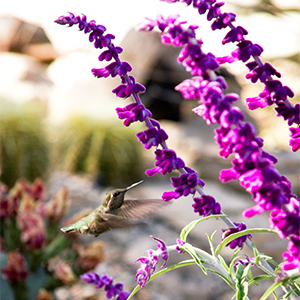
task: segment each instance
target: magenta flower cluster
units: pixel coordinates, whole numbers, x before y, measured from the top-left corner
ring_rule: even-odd
[[[281,76],[270,64],[262,64],[258,57],[264,51],[260,46],[244,39],[247,31],[240,27],[233,27],[232,22],[236,19],[233,14],[222,14],[220,8],[222,4],[211,1],[166,1],[165,2],[184,2],[188,5],[192,4],[202,14],[208,10],[208,20],[215,19],[212,25],[212,30],[230,27],[230,31],[223,40],[223,44],[230,42],[238,42],[238,48],[227,58],[215,58],[212,53],[204,54],[201,48],[202,41],[194,37],[197,26],[182,27],[186,22],[179,21],[177,16],[172,16],[165,19],[159,14],[154,20],[147,18],[138,28],[142,30],[153,30],[156,26],[162,33],[161,39],[162,43],[183,46],[178,60],[194,77],[179,84],[176,89],[181,92],[185,99],[199,98],[200,105],[192,111],[206,120],[207,124],[220,124],[219,128],[215,130],[215,139],[221,149],[220,154],[224,159],[233,153],[232,168],[228,170],[221,170],[220,177],[222,182],[239,179],[242,186],[252,195],[256,205],[243,213],[245,217],[251,217],[256,214],[260,214],[267,210],[271,210],[270,219],[271,227],[275,229],[281,237],[300,237],[300,212],[294,207],[299,204],[299,199],[292,194],[290,182],[275,169],[274,164],[278,161],[275,157],[262,150],[263,140],[257,136],[253,125],[243,121],[244,117],[240,110],[232,105],[239,97],[234,94],[223,95],[226,85],[222,78],[216,76],[213,71],[223,62],[232,62],[238,59],[246,63],[252,56],[256,61],[246,64],[251,71],[247,76],[253,82],[259,80],[265,84],[265,89],[259,96],[257,101],[252,101],[251,108],[262,107],[273,104],[277,105],[276,112],[288,121],[288,125],[300,125],[300,104],[293,105],[287,100],[288,96],[293,98],[293,93],[288,87],[284,86],[278,81],[271,78],[272,75]],[[293,151],[300,149],[300,131],[298,126],[297,128],[290,128],[292,138],[290,142]],[[198,210],[202,213],[207,214],[200,206]],[[241,244],[237,241],[234,246]],[[197,206],[198,199],[193,206]],[[299,259],[290,253],[294,258]],[[206,207],[200,202],[202,207]]]
[[[88,272],[90,273],[84,273],[84,274],[80,276],[82,280],[89,284],[95,285],[98,289],[103,287],[106,292],[106,298],[109,299],[113,297],[114,297],[115,300],[125,300],[129,297],[130,293],[126,291],[123,290],[123,284],[121,283],[113,284],[113,277],[108,277],[106,273],[100,276],[99,274],[92,272]]]
[[[136,274],[135,278],[137,281],[141,289],[145,285],[147,281],[149,281],[153,273],[155,272],[156,266],[159,260],[159,255],[164,261],[162,267],[164,267],[168,259],[168,253],[166,245],[163,241],[157,238],[153,237],[152,238],[158,242],[157,245],[158,250],[154,250],[150,249],[147,252],[148,256],[144,256],[137,259],[135,262],[141,262],[141,265]]]
[[[231,63],[237,60],[241,60],[243,62],[247,62],[252,56],[254,60],[246,64],[250,72],[245,77],[253,82],[261,81],[264,85],[264,90],[256,97],[246,99],[246,103],[251,110],[261,107],[269,106],[274,104],[278,116],[282,116],[287,121],[289,126],[293,124],[300,126],[300,103],[294,105],[288,101],[287,97],[295,97],[293,92],[288,86],[283,86],[281,82],[272,78],[272,76],[281,77],[281,74],[272,66],[268,63],[263,64],[259,57],[264,50],[259,44],[254,44],[249,40],[247,40],[243,37],[248,34],[247,30],[240,26],[235,27],[233,23],[235,20],[236,15],[232,13],[221,13],[221,7],[225,4],[222,2],[216,2],[216,0],[161,0],[170,3],[180,2],[184,3],[188,6],[191,5],[196,9],[200,15],[207,13],[207,21],[213,20],[211,26],[212,30],[230,28],[229,32],[224,37],[222,44],[237,42],[237,49],[232,52],[229,56],[215,59],[218,64],[222,64],[226,62]],[[151,27],[154,27],[155,22],[152,21]],[[166,24],[164,30],[160,30],[163,32],[167,26]],[[206,56],[210,57],[211,53]]]

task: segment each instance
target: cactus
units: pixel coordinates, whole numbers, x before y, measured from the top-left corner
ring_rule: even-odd
[[[22,106],[8,109],[6,105],[0,106],[5,107],[0,115],[0,144],[1,158],[0,162],[1,170],[1,181],[11,187],[19,177],[23,177],[32,182],[35,178],[40,177],[46,180],[49,163],[49,145],[46,131],[42,121],[41,115],[38,111],[27,106],[26,107]]]
[[[82,172],[87,174],[94,179],[101,178],[102,183],[106,185],[111,185],[128,184],[141,178],[142,174],[142,159],[139,153],[139,147],[141,147],[136,138],[133,132],[130,128],[125,128],[121,125],[113,124],[113,125],[104,123],[81,116],[77,116],[70,119],[63,127],[59,129],[59,136],[55,148],[54,160],[62,170],[69,172]]]

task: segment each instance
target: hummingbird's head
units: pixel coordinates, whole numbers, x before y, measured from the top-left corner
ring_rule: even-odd
[[[107,192],[104,199],[103,204],[104,207],[106,207],[110,206],[110,209],[113,202],[115,205],[113,206],[119,206],[115,208],[119,208],[123,203],[124,198],[126,191],[128,191],[130,189],[143,182],[143,181],[144,180],[140,181],[131,185],[131,186],[121,189],[114,189]]]

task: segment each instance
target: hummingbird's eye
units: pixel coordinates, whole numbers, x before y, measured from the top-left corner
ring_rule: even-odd
[[[115,192],[111,195],[114,197],[118,196],[120,193],[121,192]]]

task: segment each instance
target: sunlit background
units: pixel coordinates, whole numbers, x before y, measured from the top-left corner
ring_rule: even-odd
[[[58,17],[69,12],[87,15],[88,22],[93,19],[107,28],[107,33],[115,34],[114,44],[125,48],[120,58],[127,61],[133,66],[132,75],[148,88],[142,100],[170,135],[168,145],[207,181],[206,192],[218,198],[223,208],[236,220],[241,221],[241,210],[254,205],[249,195],[244,193],[237,183],[231,183],[224,187],[219,185],[218,176],[221,169],[230,167],[230,162],[218,158],[218,149],[213,140],[213,131],[190,110],[197,105],[196,101],[186,102],[172,88],[189,76],[184,69],[176,64],[177,49],[160,45],[158,33],[137,33],[134,28],[145,17],[154,18],[159,12],[164,16],[177,13],[190,24],[199,24],[198,37],[203,37],[203,52],[211,52],[216,56],[225,56],[235,49],[234,45],[222,46],[221,42],[226,33],[222,30],[212,32],[205,16],[199,16],[196,11],[179,3],[170,4],[154,0],[130,0],[98,1],[56,0],[47,2],[39,0],[19,1],[12,0],[1,3],[0,12],[0,92],[1,180],[11,188],[21,176],[32,182],[36,177],[42,178],[48,190],[48,198],[52,197],[59,188],[66,185],[72,202],[68,217],[88,206],[95,207],[109,186],[125,186],[145,178],[144,170],[153,166],[154,156],[151,150],[147,151],[136,141],[135,134],[145,128],[137,123],[126,129],[115,113],[115,108],[124,106],[132,101],[119,99],[110,91],[119,84],[119,79],[95,79],[90,70],[102,65],[97,59],[100,53],[88,40],[88,36],[78,30],[76,26],[69,28],[53,23]],[[294,103],[300,101],[300,0],[252,1],[230,0],[223,6],[222,11],[237,13],[237,25],[243,26],[248,32],[247,38],[263,47],[262,60],[270,62],[282,75],[280,80],[295,92]],[[150,227],[142,235],[137,231],[104,235],[107,259],[96,267],[99,272],[109,272],[127,283],[128,289],[134,287],[134,273],[136,269],[131,263],[149,248],[154,247],[148,236],[153,234],[174,242],[181,227],[196,217],[191,209],[192,198],[187,203],[180,199],[172,205],[167,214],[160,212]],[[225,64],[220,72],[228,81],[229,91],[239,93],[241,98],[238,105],[250,121],[256,125],[260,136],[264,137],[266,149],[279,156],[278,169],[294,184],[294,193],[299,193],[299,160],[288,145],[289,131],[286,122],[276,116],[273,107],[249,112],[244,103],[245,98],[256,96],[264,87],[259,83],[254,85],[245,79],[247,69],[243,63]],[[153,284],[153,290],[142,291],[135,299],[199,299],[199,283],[194,276],[199,270],[173,275],[169,282]],[[169,181],[156,177],[147,180],[133,192],[134,197],[159,198],[163,191],[172,189]],[[59,290],[56,295],[57,299],[98,299],[93,292],[76,285],[72,288]],[[230,299],[231,295],[222,284],[212,293],[211,277],[206,281],[201,277],[202,299]],[[271,254],[280,260],[280,254],[286,249],[286,245],[280,241],[269,238],[256,240],[263,252],[271,249]],[[249,221],[250,226],[268,226],[268,216],[261,216]],[[207,245],[204,232],[211,229],[209,224],[197,232],[204,241],[195,239],[197,243]],[[184,277],[189,291],[184,293],[180,288]],[[256,293],[252,299],[259,299]]]

